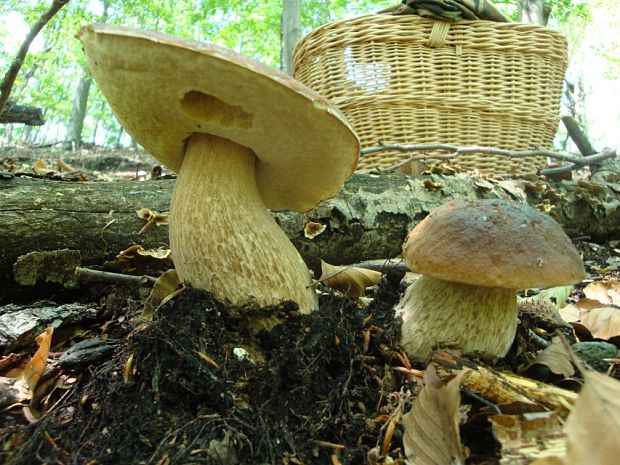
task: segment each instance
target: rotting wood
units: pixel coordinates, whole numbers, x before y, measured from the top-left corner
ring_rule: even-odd
[[[45,123],[42,110],[43,109],[35,107],[18,105],[11,101],[8,101],[2,112],[0,112],[0,124],[15,123],[23,123],[30,126],[39,126]]]
[[[383,174],[356,174],[349,180],[336,198],[322,202],[307,214],[285,211],[273,214],[308,264],[312,265],[320,258],[333,264],[348,264],[367,260],[398,256],[404,236],[434,208],[452,199],[506,198],[529,203],[549,212],[564,228],[571,237],[588,236],[595,240],[620,239],[620,179],[600,184],[582,181],[505,180],[434,174],[412,177],[398,173]],[[18,257],[34,250],[72,249],[80,251],[83,265],[97,264],[113,257],[131,244],[142,244],[146,249],[168,245],[168,226],[155,226],[138,236],[145,223],[135,212],[144,207],[160,212],[168,212],[174,180],[98,182],[82,183],[54,181],[24,177],[0,179],[0,268],[1,290],[13,285],[12,266]],[[310,240],[304,236],[304,228],[309,221],[327,226],[325,231]],[[221,225],[233,231],[235,225]]]

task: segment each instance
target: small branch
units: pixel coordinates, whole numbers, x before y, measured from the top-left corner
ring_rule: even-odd
[[[37,22],[31,29],[21,46],[15,58],[4,77],[3,81],[0,85],[0,114],[1,114],[7,102],[13,86],[20,69],[23,64],[29,48],[32,42],[41,30],[60,9],[67,4],[70,0],[55,0],[47,11],[43,13]]]
[[[370,260],[353,264],[349,267],[354,267],[367,269],[384,273],[391,270],[404,271],[410,271],[400,257],[395,259],[380,259]]]
[[[129,275],[117,273],[94,270],[86,268],[76,267],[75,274],[78,279],[86,281],[101,281],[122,284],[142,285],[147,284],[154,284],[158,280],[154,277],[143,275],[144,276]]]
[[[567,131],[569,136],[573,141],[582,155],[588,156],[596,153],[596,151],[577,121],[574,117],[568,115],[561,118],[561,119]]]
[[[385,171],[392,171],[412,161],[432,159],[437,160],[453,159],[463,154],[472,153],[483,153],[501,156],[514,159],[532,157],[547,157],[569,163],[564,166],[545,169],[540,170],[539,174],[549,174],[567,172],[607,159],[615,158],[617,155],[615,151],[609,149],[587,156],[578,155],[569,153],[535,149],[524,151],[516,151],[492,147],[474,146],[460,147],[448,144],[391,144],[380,141],[379,146],[364,148],[360,152],[362,157],[369,154],[384,151],[414,152],[436,150],[446,151],[450,153],[432,155],[428,154],[412,156],[386,169]]]

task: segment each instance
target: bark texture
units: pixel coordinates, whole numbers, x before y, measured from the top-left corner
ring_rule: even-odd
[[[45,123],[42,110],[36,107],[18,105],[11,101],[8,101],[2,112],[0,112],[0,124],[17,123],[23,123],[30,126],[39,126]]]
[[[294,49],[296,45],[301,38],[301,0],[283,0],[283,7],[281,19],[281,69],[289,75],[293,74],[292,58]]]
[[[397,256],[407,233],[434,208],[452,199],[505,198],[529,203],[549,212],[563,227],[569,236],[589,236],[594,240],[620,239],[620,178],[611,173],[607,182],[599,184],[582,181],[545,182],[540,180],[496,180],[434,174],[415,178],[394,172],[390,174],[356,174],[349,180],[336,198],[322,202],[308,213],[274,212],[277,221],[308,264],[312,265],[319,258],[334,264],[345,264],[371,259]],[[2,287],[13,284],[12,267],[18,257],[32,251],[65,249],[80,250],[83,265],[100,263],[115,256],[118,252],[135,243],[151,248],[168,245],[168,226],[152,226],[138,235],[145,223],[135,212],[144,207],[160,212],[169,212],[174,180],[73,183],[23,177],[0,176],[0,280]],[[304,228],[310,222],[326,225],[325,231],[312,239],[305,238]]]
[[[74,150],[82,145],[82,132],[87,109],[87,105],[92,79],[90,76],[82,75],[79,79],[75,90],[72,107],[72,110],[66,137],[63,146],[66,150]]]

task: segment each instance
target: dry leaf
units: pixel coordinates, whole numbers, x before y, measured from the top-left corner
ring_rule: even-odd
[[[56,163],[57,170],[61,173],[67,173],[75,171],[75,169],[70,165],[61,159],[59,159]]]
[[[322,273],[319,281],[327,286],[340,291],[351,297],[358,297],[362,296],[367,288],[377,284],[381,277],[381,273],[379,272],[363,268],[340,266],[333,266],[321,260],[321,267]]]
[[[582,311],[580,323],[589,330],[593,337],[605,340],[618,336],[620,336],[620,308],[612,307],[603,307]]]
[[[35,338],[35,342],[39,347],[33,356],[26,364],[17,377],[19,383],[26,387],[28,390],[28,398],[32,397],[35,388],[39,380],[45,369],[51,345],[52,336],[54,331],[53,327],[48,327],[40,334]]]
[[[566,465],[562,458],[555,456],[557,457],[545,457],[547,458],[538,459],[530,463],[530,465]]]
[[[40,174],[46,174],[52,171],[54,171],[48,167],[48,166],[43,160],[39,159],[34,162],[33,163],[32,167],[35,173]]]
[[[537,355],[538,356],[519,372],[524,373],[530,368],[535,365],[543,365],[549,368],[554,374],[561,375],[565,377],[570,377],[574,375],[575,371],[565,347],[559,337],[554,337],[551,344]]]
[[[581,317],[581,309],[577,305],[573,304],[569,304],[559,310],[560,315],[566,323],[571,323],[580,321]]]
[[[145,302],[143,309],[142,316],[147,319],[152,319],[153,311],[157,309],[165,298],[175,292],[180,285],[180,281],[177,273],[175,269],[170,269],[165,272],[158,278]]]
[[[308,222],[304,228],[304,234],[307,239],[312,239],[324,232],[326,228],[326,225],[314,222]]]
[[[593,300],[597,300],[603,304],[602,306],[607,305],[613,305],[620,306],[620,281],[608,281],[604,282],[594,282],[590,284],[583,290],[586,297]]]
[[[620,405],[620,382],[607,376],[594,372],[584,372],[585,384],[566,423],[565,429],[567,437],[567,454],[565,464],[610,465],[618,464],[620,455]]]
[[[565,455],[566,449],[565,436],[562,432],[562,420],[557,412],[536,412],[517,415],[493,415],[488,417],[495,436],[502,446],[500,465],[529,465],[533,460],[561,456]]]
[[[407,465],[455,465],[464,463],[464,458],[462,453],[459,429],[460,411],[460,385],[463,374],[458,375],[445,385],[437,375],[433,366],[429,366],[425,372],[424,379],[425,384],[416,398],[410,411],[403,416],[402,423],[404,431],[403,440]]]

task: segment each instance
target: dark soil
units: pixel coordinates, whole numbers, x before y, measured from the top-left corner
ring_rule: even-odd
[[[173,464],[202,463],[213,464],[330,463],[335,453],[342,464],[365,464],[370,450],[382,442],[381,419],[390,408],[390,393],[398,391],[401,382],[393,377],[390,364],[397,363],[390,349],[396,339],[392,308],[398,296],[398,279],[384,281],[372,306],[363,309],[353,300],[331,296],[324,297],[319,311],[310,315],[298,315],[293,304],[276,308],[285,322],[270,332],[252,333],[241,320],[203,291],[187,289],[160,309],[152,324],[138,324],[112,357],[83,376],[72,394],[39,422],[22,431],[13,430],[13,447],[4,453],[4,464],[52,463],[73,464],[89,463],[110,464],[160,463]],[[243,348],[248,355],[245,359],[234,355],[234,348]],[[364,332],[371,336],[364,344]]]

